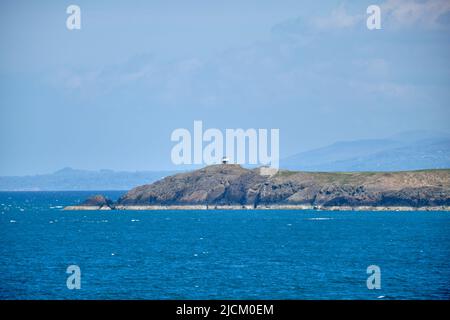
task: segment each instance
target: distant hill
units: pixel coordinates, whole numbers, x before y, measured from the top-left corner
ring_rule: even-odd
[[[388,139],[370,140],[358,140],[354,141],[338,142],[328,146],[310,151],[299,153],[281,160],[280,167],[284,169],[310,171],[394,171],[428,169],[435,169],[450,168],[450,135],[444,134],[414,131],[416,132],[404,133],[392,137]]]
[[[129,172],[118,172],[110,170],[91,171],[85,170],[78,170],[70,168],[65,168],[52,174],[25,176],[10,176],[0,177],[0,191],[48,191],[71,190],[127,190],[138,185],[151,183],[166,176],[176,173],[176,171],[151,171]]]
[[[430,169],[445,169],[450,168],[450,134],[425,131],[403,132],[387,139],[372,139],[337,142],[328,146],[297,154],[280,160],[280,166],[283,169],[301,171],[344,172],[357,171],[400,171]],[[0,177],[0,191],[25,191],[40,190],[44,191],[73,190],[128,190],[136,186],[148,184],[181,171],[154,171],[120,172],[110,170],[90,171],[65,168],[52,174],[25,176],[16,176]]]

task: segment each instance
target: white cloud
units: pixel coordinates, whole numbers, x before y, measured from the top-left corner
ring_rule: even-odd
[[[346,8],[341,4],[340,6],[332,11],[330,15],[323,17],[313,18],[311,22],[312,26],[318,29],[348,28],[352,27],[364,20],[364,14],[357,14],[353,15],[347,12]]]
[[[359,92],[360,94],[372,96],[375,95],[379,95],[380,97],[401,98],[409,98],[418,97],[419,88],[415,86],[411,85],[402,84],[391,82],[377,82],[357,81],[351,80],[348,84],[351,89],[355,92]],[[401,107],[402,105],[398,106]]]
[[[400,27],[417,26],[421,26],[427,28],[433,28],[440,27],[439,19],[445,15],[450,14],[450,1],[446,0],[430,0],[426,1],[408,0],[388,0],[383,4],[381,5],[382,13],[382,17],[384,15],[388,22]]]
[[[446,22],[442,20],[447,14],[450,21],[450,0],[388,0],[378,5],[381,7],[381,16],[383,29],[398,28],[411,28],[434,29],[444,27]],[[342,3],[326,15],[311,17],[306,16],[288,20],[276,25],[273,29],[275,33],[279,33],[291,35],[305,35],[312,31],[317,31],[339,29],[362,29],[366,28],[366,20],[368,16],[364,6],[353,6],[350,11],[346,5]]]

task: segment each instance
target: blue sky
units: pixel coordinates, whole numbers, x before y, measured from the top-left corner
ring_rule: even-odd
[[[280,128],[280,152],[282,157],[337,141],[385,137],[407,130],[432,130],[449,131],[450,108],[450,6],[449,1],[282,1],[2,1],[0,5],[0,151],[0,175],[16,175],[52,172],[67,166],[83,169],[154,170],[171,168],[170,151],[174,144],[169,137],[175,128],[192,128],[194,120],[202,120],[205,128]],[[371,3],[381,6],[382,29],[370,31],[366,28],[366,9]],[[69,31],[66,27],[66,7],[74,3],[81,7],[81,30]]]

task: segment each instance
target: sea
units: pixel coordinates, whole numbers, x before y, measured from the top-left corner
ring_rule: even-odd
[[[0,192],[0,299],[375,299],[450,299],[450,212],[346,212],[282,210],[142,211],[63,211],[63,206],[76,204],[93,194],[100,193],[116,200],[123,192]],[[75,288],[69,284],[79,283]]]

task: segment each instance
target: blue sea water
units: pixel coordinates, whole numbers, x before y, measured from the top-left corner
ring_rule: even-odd
[[[78,203],[93,192],[0,192],[0,299],[450,299],[450,212],[368,212],[262,211],[62,211],[62,206]],[[66,285],[67,275],[66,270],[69,265],[78,265],[81,270],[81,290],[69,290]],[[381,289],[369,290],[366,284],[368,276],[366,270],[369,265],[378,265],[381,270]],[[102,192],[116,199],[122,192]]]

